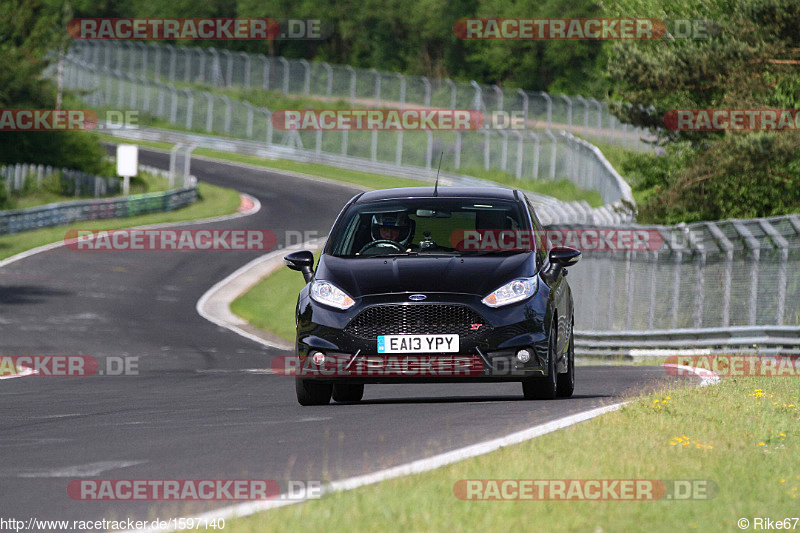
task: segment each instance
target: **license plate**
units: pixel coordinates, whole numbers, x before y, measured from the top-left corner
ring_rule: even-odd
[[[455,334],[445,334],[443,335],[381,335],[377,337],[378,345],[378,353],[428,353],[459,352],[459,336]]]

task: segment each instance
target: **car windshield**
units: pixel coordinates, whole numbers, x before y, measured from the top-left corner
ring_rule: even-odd
[[[528,240],[520,242],[517,235],[527,233],[527,224],[516,202],[494,199],[466,198],[432,198],[421,198],[385,200],[353,205],[346,213],[331,236],[331,254],[338,257],[425,256],[449,255],[462,256],[485,255],[505,255],[531,251],[533,246]],[[504,246],[496,246],[497,240],[503,240]]]

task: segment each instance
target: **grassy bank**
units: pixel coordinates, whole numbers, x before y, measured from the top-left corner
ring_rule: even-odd
[[[768,517],[775,519],[796,515],[800,499],[800,420],[796,382],[790,378],[741,378],[725,380],[718,386],[667,390],[639,399],[618,411],[543,437],[427,473],[410,476],[228,522],[225,529],[234,533],[282,531],[295,529],[409,531],[522,531],[534,525],[536,531],[737,531],[738,518]],[[719,488],[714,499],[687,501],[464,501],[454,497],[453,485],[461,479],[618,479],[709,480]]]
[[[207,184],[199,183],[199,200],[193,204],[184,208],[165,213],[156,213],[126,218],[119,218],[76,222],[68,225],[45,228],[38,230],[22,232],[17,234],[0,236],[0,260],[33,248],[61,240],[70,229],[114,229],[159,223],[187,221],[234,213],[240,205],[240,197],[236,191]]]

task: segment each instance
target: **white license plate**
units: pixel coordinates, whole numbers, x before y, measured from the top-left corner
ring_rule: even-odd
[[[378,353],[428,353],[459,352],[459,336],[455,334],[444,334],[442,335],[381,335],[377,337],[378,345]]]

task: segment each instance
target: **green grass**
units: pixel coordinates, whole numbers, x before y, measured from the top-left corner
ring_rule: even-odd
[[[306,284],[301,273],[282,267],[266,277],[245,293],[231,303],[230,308],[233,313],[245,319],[253,326],[293,343],[295,338],[294,312],[298,293]],[[320,256],[317,252],[315,259]]]
[[[43,245],[62,240],[70,229],[117,229],[150,224],[196,220],[235,212],[240,204],[240,198],[237,192],[231,189],[223,188],[204,183],[199,183],[199,189],[200,199],[190,206],[166,213],[156,213],[133,217],[88,221],[80,221],[67,225],[22,232],[17,234],[0,236],[0,259],[4,259],[21,252]]]
[[[398,531],[685,531],[739,531],[736,525],[738,518],[769,517],[774,519],[796,516],[800,500],[800,418],[797,383],[791,378],[741,378],[724,380],[720,385],[698,389],[692,387],[667,390],[636,400],[618,412],[514,446],[426,473],[413,475],[236,520],[226,521],[226,532],[237,533],[301,530]],[[461,501],[454,496],[453,485],[461,479],[609,479],[712,480],[720,490],[714,499],[700,501]],[[758,397],[754,389],[763,389],[765,395]]]

